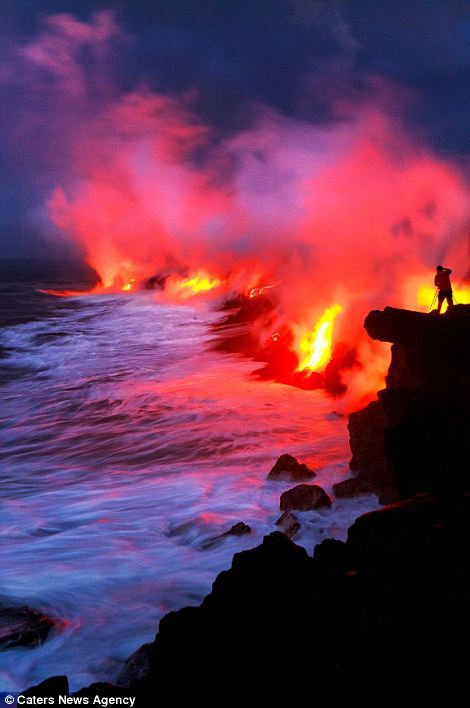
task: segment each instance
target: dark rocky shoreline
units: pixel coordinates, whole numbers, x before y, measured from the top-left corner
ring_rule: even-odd
[[[367,695],[425,695],[466,687],[466,651],[461,646],[468,634],[470,614],[470,528],[469,441],[466,409],[470,390],[469,355],[470,306],[461,306],[440,317],[389,308],[369,315],[364,326],[373,338],[394,342],[386,389],[379,393],[379,400],[350,418],[353,477],[336,486],[337,496],[373,490],[392,504],[362,516],[350,527],[346,543],[330,539],[313,548],[313,557],[287,537],[292,534],[275,532],[265,537],[261,546],[234,555],[231,569],[221,572],[199,607],[187,607],[162,617],[156,639],[131,657],[119,680],[122,685],[94,684],[74,696],[138,696],[137,705],[147,705],[144,697],[220,701],[263,695],[264,699],[281,698],[363,698]],[[28,691],[30,695],[53,695],[54,687],[62,695],[67,689],[65,677],[57,677]],[[295,516],[287,520],[295,530]]]
[[[359,487],[367,486],[378,494],[384,503],[406,498],[420,493],[452,494],[470,489],[470,438],[468,434],[468,404],[470,400],[470,306],[460,304],[441,316],[387,308],[383,312],[372,311],[365,320],[365,328],[371,338],[392,343],[392,358],[386,381],[386,388],[378,393],[378,399],[349,417],[350,444],[352,455],[350,466]],[[354,489],[354,482],[349,481],[336,485],[335,492],[340,497],[345,484]]]

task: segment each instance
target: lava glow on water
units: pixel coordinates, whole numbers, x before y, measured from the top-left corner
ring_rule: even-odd
[[[220,318],[206,307],[156,303],[154,292],[129,293],[72,298],[57,317],[2,329],[4,343],[13,353],[3,364],[0,452],[3,505],[0,521],[2,594],[16,604],[28,604],[68,622],[67,626],[33,651],[13,650],[3,653],[0,680],[2,686],[19,691],[52,675],[68,674],[73,691],[96,680],[115,680],[126,658],[141,644],[154,638],[160,616],[171,610],[201,601],[219,571],[230,566],[233,553],[258,545],[264,535],[276,529],[280,495],[290,484],[266,482],[267,473],[279,455],[288,452],[316,468],[318,482],[330,493],[332,484],[347,475],[349,456],[346,419],[332,414],[333,401],[320,391],[308,392],[273,382],[261,382],[249,376],[257,364],[237,356],[221,354],[208,350],[208,325]],[[377,507],[375,496],[333,501],[331,509],[301,513],[302,530],[298,540],[311,554],[314,544],[327,537],[345,538],[347,528],[360,513]],[[240,538],[228,537],[211,545],[211,540],[239,520],[249,524],[253,533]]]

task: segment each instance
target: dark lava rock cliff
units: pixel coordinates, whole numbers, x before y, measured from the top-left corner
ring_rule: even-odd
[[[378,393],[378,400],[350,416],[349,427],[352,457],[350,465],[359,485],[368,485],[380,494],[382,501],[387,502],[406,498],[418,493],[454,494],[470,488],[470,438],[468,432],[470,393],[470,305],[458,305],[442,316],[389,308],[382,311],[372,311],[365,320],[365,328],[373,339],[392,343],[391,362],[386,381],[386,388]],[[340,495],[343,482],[337,486]]]

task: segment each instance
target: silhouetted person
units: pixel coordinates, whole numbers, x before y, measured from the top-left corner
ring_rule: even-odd
[[[434,281],[434,283],[438,289],[438,307],[437,309],[438,315],[441,311],[442,305],[445,299],[446,300],[449,308],[453,307],[453,293],[450,279],[451,269],[443,267],[439,264],[436,269],[436,275]]]

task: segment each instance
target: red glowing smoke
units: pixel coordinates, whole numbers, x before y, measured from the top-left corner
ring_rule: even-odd
[[[27,81],[54,86],[54,105],[60,116],[70,116],[71,107],[84,119],[73,126],[59,126],[57,141],[69,161],[66,177],[58,181],[48,200],[49,217],[63,235],[81,245],[87,261],[97,270],[106,286],[124,287],[131,277],[141,281],[173,263],[224,281],[226,290],[242,291],[276,282],[278,306],[273,327],[259,336],[268,337],[275,328],[290,327],[295,341],[312,328],[324,310],[338,302],[344,308],[335,323],[335,340],[355,344],[368,373],[356,367],[347,377],[354,400],[378,387],[371,371],[384,378],[383,350],[362,336],[362,320],[369,309],[390,305],[416,307],[417,286],[430,278],[437,261],[452,265],[456,279],[464,280],[468,273],[468,232],[469,198],[464,178],[455,165],[436,156],[409,132],[395,109],[403,101],[399,91],[374,79],[366,98],[338,104],[336,120],[323,124],[298,121],[261,106],[252,108],[251,127],[231,137],[216,136],[192,113],[190,98],[157,95],[142,84],[126,95],[113,88],[114,44],[124,40],[110,13],[99,13],[88,24],[63,15],[47,19],[41,35],[17,54]],[[85,66],[81,58],[85,49],[94,61]],[[100,86],[106,87],[101,101],[96,98]]]

